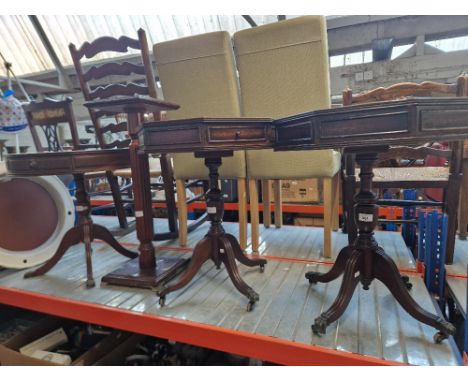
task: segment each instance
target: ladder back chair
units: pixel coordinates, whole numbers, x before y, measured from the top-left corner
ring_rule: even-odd
[[[107,37],[101,37],[91,42],[85,42],[78,50],[74,44],[70,44],[69,48],[80,85],[85,101],[90,101],[118,96],[147,95],[157,99],[156,83],[146,35],[144,29],[138,29],[138,39],[133,39],[123,35],[119,38]],[[120,116],[90,109],[89,112],[99,144],[102,149],[128,148],[130,140],[127,134],[127,122],[118,120]],[[177,237],[178,233],[176,208],[173,183],[172,166],[166,155],[161,155],[159,162],[160,166],[150,158],[150,172],[152,177],[163,177],[165,195],[168,214],[169,233],[155,234],[155,240],[163,240]],[[89,59],[103,52],[113,52],[128,53],[129,49],[134,49],[140,52],[141,63],[111,61],[100,65],[94,65],[85,71],[82,61],[85,57]],[[124,169],[114,172],[105,172],[112,191],[117,213],[121,227],[126,227],[127,223],[117,179],[117,175],[126,178],[132,177],[130,169]],[[111,76],[121,80],[110,83],[101,83]],[[160,120],[162,115],[154,113],[152,117],[153,120]],[[106,124],[105,118],[114,117],[115,121]]]
[[[236,70],[230,35],[226,32],[213,32],[160,43],[154,45],[154,55],[164,97],[180,105],[180,109],[166,113],[169,119],[180,119],[198,117],[240,117],[240,108]],[[190,153],[178,153],[173,155],[174,173],[176,181],[179,219],[180,243],[184,247],[187,243],[187,204],[185,190],[185,181],[189,179],[208,179],[208,171],[202,158],[196,158]],[[245,151],[235,151],[233,157],[223,158],[223,163],[219,170],[221,179],[236,179],[238,188],[239,208],[239,228],[240,244],[243,250],[247,244],[246,179]]]
[[[452,264],[457,226],[457,213],[462,175],[463,142],[455,142],[450,145],[450,150],[440,150],[429,146],[413,147],[391,147],[389,151],[379,155],[380,161],[410,160],[410,165],[415,160],[425,160],[429,156],[446,158],[448,166],[412,167],[375,167],[373,183],[377,189],[402,188],[440,188],[444,190],[442,202],[413,202],[417,205],[440,206],[448,216],[448,226],[446,254],[446,262]],[[468,96],[468,77],[460,76],[455,83],[446,84],[427,81],[419,84],[407,82],[395,84],[387,88],[379,88],[354,95],[351,89],[344,89],[343,94],[343,105],[391,100],[408,97],[423,97]],[[348,217],[354,216],[354,197],[356,186],[354,155],[346,153],[343,177],[343,210],[345,232],[347,230],[350,244],[354,241],[357,236],[357,229],[354,220]],[[381,204],[402,203],[380,200]]]
[[[261,117],[280,118],[309,111],[331,107],[326,23],[324,16],[306,16],[239,31],[234,34],[234,45],[240,82],[241,104],[243,117]],[[338,228],[338,185],[341,154],[333,150],[320,150],[297,152],[273,152],[273,150],[254,150],[246,152],[247,174],[249,181],[249,188],[252,230],[252,250],[259,251],[259,214],[257,186],[257,180],[262,180],[264,208],[264,226],[268,227],[270,223],[270,210],[269,181],[274,179],[275,225],[279,228],[282,224],[281,195],[281,179],[298,179],[323,178],[324,212],[324,257],[331,257],[331,231]]]

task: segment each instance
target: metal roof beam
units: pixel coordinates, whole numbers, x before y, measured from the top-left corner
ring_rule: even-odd
[[[350,15],[346,16],[326,16],[328,30],[335,29],[357,25],[364,24],[381,21],[385,21],[402,17],[401,15],[397,16],[383,15]]]
[[[394,45],[413,44],[418,36],[425,36],[425,41],[468,35],[468,16],[451,15],[421,16],[413,15],[415,16],[358,16],[340,17],[327,19],[328,38],[329,50],[330,55],[336,55],[372,49],[372,42],[375,40],[387,39],[394,38]]]
[[[53,63],[56,68],[59,75],[59,86],[64,87],[70,90],[73,88],[72,83],[70,79],[66,73],[63,66],[58,57],[38,18],[34,15],[28,15],[28,16],[36,31],[40,39]]]
[[[66,88],[59,85],[52,84],[50,83],[20,78],[21,84],[27,89],[29,94],[36,94],[39,92],[51,93],[49,92],[57,93],[62,92],[60,93],[65,93],[70,92],[71,89]],[[8,77],[0,75],[0,82],[7,81]],[[13,88],[19,85],[15,82],[17,81],[12,81]]]
[[[251,27],[256,27],[257,25],[256,23],[250,15],[242,15],[243,18],[248,22]]]

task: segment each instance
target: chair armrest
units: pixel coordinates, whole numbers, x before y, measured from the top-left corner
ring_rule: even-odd
[[[108,99],[91,101],[84,103],[84,106],[90,109],[95,109],[112,113],[158,113],[167,110],[174,110],[179,108],[179,105],[147,96],[136,95],[134,96],[125,96],[113,97]]]

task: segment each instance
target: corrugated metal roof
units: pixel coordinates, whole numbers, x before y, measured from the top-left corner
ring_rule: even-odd
[[[117,37],[124,35],[136,37],[138,28],[143,28],[147,33],[150,44],[186,36],[221,30],[225,30],[231,33],[251,27],[240,15],[220,15],[194,16],[184,15],[178,16],[162,15],[48,15],[38,17],[50,41],[63,65],[72,65],[71,58],[68,49],[68,44],[73,43],[78,46],[87,41],[91,41],[102,36],[112,36]],[[0,50],[8,61],[13,62],[13,69],[17,75],[26,74],[54,69],[54,66],[27,15],[0,15]],[[277,16],[259,15],[251,16],[259,26],[268,23],[277,21]],[[101,54],[92,59],[111,58],[111,54]]]
[[[54,68],[53,64],[48,55],[46,50],[43,45],[32,24],[27,16],[19,16],[1,15],[0,20],[0,50],[6,59],[13,64],[13,70],[17,75],[42,71]],[[4,68],[1,64],[0,74],[4,72]]]
[[[136,31],[142,27],[147,33],[150,44],[186,36],[221,30],[225,30],[231,33],[251,27],[246,20],[239,15],[124,15],[48,15],[38,17],[57,55],[64,66],[72,64],[68,49],[69,42],[79,46],[86,41],[91,41],[102,36],[112,36],[117,37],[124,35],[136,37]],[[13,69],[17,75],[34,73],[54,69],[54,65],[27,15],[0,15],[0,50],[7,60],[13,64]],[[444,51],[451,51],[463,49],[468,49],[468,36],[432,41],[426,43]],[[277,15],[254,15],[251,16],[258,25],[261,25],[277,21]],[[348,55],[350,57],[335,56],[331,66],[354,63],[354,56]],[[111,58],[113,53],[96,55],[92,60]],[[328,21],[345,20],[347,16],[327,16]],[[407,47],[396,47],[392,58],[401,54]],[[4,74],[4,68],[0,64],[0,75]],[[287,15],[288,19],[296,16]]]

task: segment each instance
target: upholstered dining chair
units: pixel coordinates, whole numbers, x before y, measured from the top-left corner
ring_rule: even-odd
[[[160,43],[154,45],[154,54],[157,70],[163,93],[165,99],[180,105],[180,110],[167,112],[167,119],[179,119],[195,117],[237,117],[241,116],[236,71],[230,36],[227,32],[213,32]],[[195,158],[192,153],[173,154],[174,176],[176,180],[179,230],[179,242],[181,246],[187,246],[187,215],[185,181],[191,179],[208,179],[208,172],[202,158]],[[237,179],[239,206],[239,234],[241,247],[245,249],[247,240],[246,189],[246,168],[244,151],[235,151],[233,157],[223,158],[223,163],[220,169],[220,179]]]
[[[327,38],[327,31],[324,16],[306,16],[239,31],[234,34],[234,45],[239,75],[242,113],[244,117],[264,117],[279,118],[313,110],[331,107]],[[339,152],[332,150],[293,152],[274,152],[270,150],[254,150],[246,152],[247,170],[249,186],[252,232],[252,251],[259,251],[259,229],[257,180],[262,180],[264,195],[264,224],[268,228],[270,217],[269,196],[264,194],[269,190],[268,180],[275,180],[275,227],[281,227],[281,179],[292,179],[323,178],[324,216],[324,257],[331,257],[331,231],[338,228],[338,187],[341,156]]]

